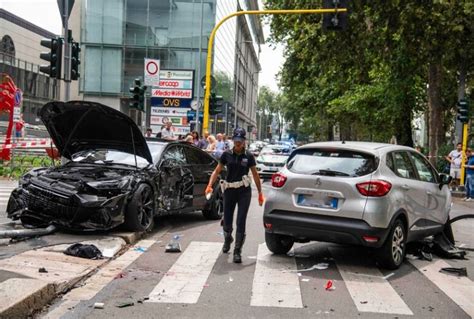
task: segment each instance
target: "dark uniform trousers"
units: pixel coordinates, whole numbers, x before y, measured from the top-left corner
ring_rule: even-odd
[[[224,231],[228,232],[232,232],[233,228],[233,217],[236,205],[237,207],[237,219],[236,223],[237,227],[236,233],[245,234],[246,226],[246,219],[252,196],[251,187],[241,187],[237,188],[229,188],[225,190],[224,197],[224,222],[223,227]]]

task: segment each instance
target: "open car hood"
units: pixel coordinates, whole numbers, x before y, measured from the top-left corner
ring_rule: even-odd
[[[152,163],[152,157],[144,137],[136,124],[126,115],[117,110],[95,102],[81,101],[62,102],[56,101],[45,104],[40,111],[39,115],[42,120],[61,155],[69,159],[77,152],[90,149],[111,149],[121,151],[139,156],[146,159],[150,163]]]

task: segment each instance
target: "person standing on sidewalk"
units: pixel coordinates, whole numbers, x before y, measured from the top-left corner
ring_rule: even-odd
[[[471,149],[467,149],[466,151],[467,163],[465,166],[466,170],[466,175],[465,173],[466,179],[466,196],[464,200],[467,201],[474,201],[474,157]]]
[[[457,143],[456,148],[456,149],[452,151],[445,157],[446,159],[450,164],[450,177],[451,175],[453,179],[452,186],[453,190],[454,190],[459,186],[460,182],[461,165],[462,161],[462,143]]]
[[[233,227],[233,217],[235,208],[237,205],[236,234],[236,239],[233,257],[233,263],[242,263],[241,253],[246,234],[246,220],[251,200],[252,193],[250,185],[249,170],[251,171],[258,191],[258,202],[261,207],[264,201],[260,179],[256,167],[256,162],[254,156],[245,148],[246,134],[244,128],[238,128],[234,130],[233,137],[234,147],[230,150],[225,151],[222,155],[218,165],[211,176],[207,187],[205,191],[206,197],[213,193],[212,187],[223,169],[225,165],[227,169],[227,176],[225,181],[221,181],[221,188],[223,189],[224,203],[224,214],[223,225],[224,239],[223,252],[228,254],[233,239],[232,235]]]

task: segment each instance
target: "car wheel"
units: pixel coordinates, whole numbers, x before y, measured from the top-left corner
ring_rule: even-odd
[[[219,191],[218,190],[215,194],[213,199],[211,203],[208,207],[208,208],[203,210],[202,212],[204,217],[209,220],[217,220],[222,218],[224,209],[223,201],[223,197]]]
[[[397,219],[394,224],[390,232],[388,237],[383,245],[380,249],[378,253],[378,260],[380,265],[385,268],[390,269],[397,269],[402,263],[404,259],[406,251],[406,231],[405,226],[401,220]]]
[[[154,221],[154,205],[153,192],[150,186],[146,184],[141,184],[136,190],[133,195],[131,200],[127,206],[125,214],[125,218],[124,225],[127,230],[132,231],[150,231],[153,229]]]
[[[294,243],[294,239],[292,237],[283,235],[265,232],[265,238],[266,244],[268,249],[275,254],[286,254],[292,247]]]

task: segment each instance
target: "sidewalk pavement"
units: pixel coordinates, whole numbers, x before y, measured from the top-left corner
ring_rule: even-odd
[[[89,276],[118,254],[129,244],[135,243],[143,235],[138,233],[125,233],[121,234],[115,234],[104,239],[80,242],[84,244],[95,244],[106,258],[97,260],[68,256],[63,253],[70,244],[64,244],[40,248],[40,249],[26,251],[12,257],[0,260],[0,318],[12,318],[27,317],[40,310],[59,295],[69,290],[82,280]]]

